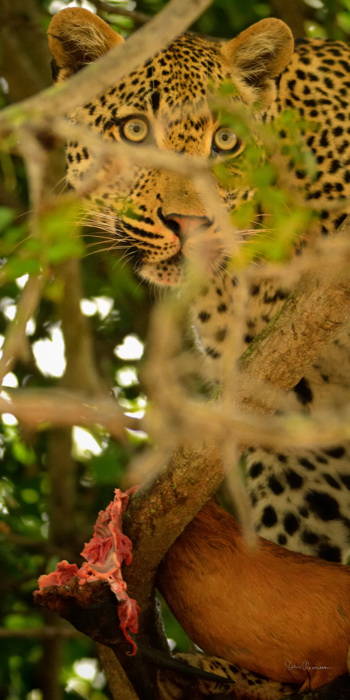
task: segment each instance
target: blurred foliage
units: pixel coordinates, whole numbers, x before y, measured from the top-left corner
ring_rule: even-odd
[[[76,509],[74,526],[76,537],[62,549],[50,536],[52,486],[48,469],[50,433],[44,430],[33,433],[24,430],[6,415],[0,423],[0,453],[2,465],[0,480],[0,535],[2,570],[0,600],[1,627],[9,635],[3,640],[0,664],[0,700],[53,700],[76,697],[99,700],[109,697],[104,681],[93,662],[95,651],[90,640],[79,636],[65,641],[57,673],[55,698],[48,696],[46,677],[49,652],[39,633],[48,621],[51,625],[59,623],[33,605],[32,596],[39,575],[53,569],[60,558],[77,557],[84,541],[89,538],[98,511],[112,499],[114,486],[122,486],[127,464],[132,454],[143,448],[144,438],[134,434],[126,447],[111,442],[103,431],[90,433],[92,442],[85,449],[78,443],[73,446]],[[84,297],[91,304],[85,307],[94,343],[96,360],[100,374],[128,411],[141,410],[146,402],[136,376],[138,360],[124,359],[114,351],[132,332],[144,343],[151,301],[149,290],[136,281],[125,264],[112,257],[93,236],[86,234],[84,249],[78,230],[71,231],[75,205],[46,211],[32,229],[26,214],[31,208],[23,162],[9,154],[5,144],[0,156],[1,183],[0,188],[0,337],[1,341],[23,285],[22,276],[45,269],[46,277],[43,298],[35,319],[28,328],[28,339],[32,349],[31,356],[20,361],[4,383],[13,387],[46,387],[58,385],[59,380],[41,367],[35,353],[39,343],[50,339],[54,329],[61,329],[59,308],[62,292],[60,276],[54,270],[68,258],[82,258]],[[252,209],[263,201],[273,217],[273,228],[278,229],[283,209],[290,204],[289,193],[276,187],[274,166],[269,163],[271,134],[264,126],[264,148],[257,147],[239,113],[226,115],[227,121],[248,145],[240,157],[250,184],[259,185],[259,194],[235,215],[233,222],[241,227],[252,218]],[[286,2],[259,2],[251,0],[216,0],[192,28],[196,31],[219,37],[230,37],[261,18],[273,15],[285,19]],[[307,35],[346,39],[350,33],[350,0],[298,0],[292,10]],[[165,0],[139,0],[111,2],[108,13],[104,2],[99,13],[126,36],[139,26],[137,12],[151,16],[162,8]],[[249,243],[242,264],[255,255],[283,259],[299,230],[307,224],[307,212],[295,208],[283,238],[267,244],[262,237]],[[282,146],[290,149],[288,155],[308,171],[312,171],[313,163],[299,147],[296,135],[300,125],[291,111],[281,116],[277,131],[285,130],[290,137]],[[44,34],[53,12],[67,5],[64,1],[32,0],[29,7],[24,0],[22,6],[36,15]],[[189,643],[169,612],[164,613],[169,636],[183,649]],[[4,67],[0,72],[0,106],[10,102],[6,71]],[[217,176],[226,183],[235,179],[228,162],[217,166]],[[25,89],[26,81],[26,58],[24,53],[17,84]],[[0,66],[5,66],[6,42],[3,35]],[[20,14],[21,2],[16,0],[15,8]],[[107,298],[108,314],[102,308]]]
[[[283,261],[289,258],[292,246],[298,243],[298,239],[311,223],[315,215],[310,208],[298,202],[298,188],[287,188],[278,182],[278,160],[281,153],[299,171],[303,171],[311,179],[316,175],[317,167],[316,160],[304,144],[301,136],[302,132],[317,130],[318,124],[302,120],[296,110],[287,109],[270,124],[258,124],[252,121],[249,111],[240,104],[236,110],[215,109],[215,97],[213,107],[220,116],[220,123],[229,126],[244,144],[244,149],[232,159],[228,158],[214,166],[214,171],[218,180],[226,187],[237,190],[241,188],[254,191],[254,195],[238,208],[233,210],[231,214],[232,223],[241,231],[246,231],[245,244],[231,257],[232,268],[236,270],[255,260]],[[263,211],[268,217],[268,228],[265,223],[266,219],[259,223],[259,211]],[[250,230],[252,221],[256,222],[254,230]],[[228,85],[223,87],[227,95]]]

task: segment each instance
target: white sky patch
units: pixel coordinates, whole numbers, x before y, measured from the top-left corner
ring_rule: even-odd
[[[113,308],[114,302],[113,298],[102,296],[100,297],[93,297],[90,299],[82,299],[80,303],[80,307],[82,312],[85,316],[94,316],[97,312],[102,321],[106,318]]]
[[[143,418],[145,414],[145,410],[143,409],[132,412],[126,412],[125,414],[126,416],[138,419],[142,419]]]
[[[129,387],[138,384],[138,379],[137,374],[135,368],[131,367],[124,367],[119,370],[117,370],[116,375],[116,379],[119,385],[123,387]]]
[[[26,696],[26,700],[43,700],[43,695],[41,690],[37,689],[32,689]]]
[[[8,501],[13,501],[13,486],[8,482],[6,478],[0,480],[0,513],[6,515],[10,512],[7,506]]]
[[[167,641],[169,645],[171,651],[174,651],[176,647],[176,642],[175,640],[171,638],[167,638]]]
[[[102,320],[107,317],[113,308],[114,302],[112,298],[104,296],[100,296],[102,297],[95,297],[94,300],[95,304],[96,302],[97,310],[99,315]]]
[[[40,532],[44,539],[48,539],[49,535],[49,524],[48,522],[44,522],[40,527]]]
[[[13,299],[6,297],[5,297],[1,300],[0,304],[0,308],[6,318],[11,321],[15,318],[17,307]]]
[[[20,277],[16,279],[16,283],[19,288],[22,289],[23,289],[27,282],[29,278],[29,274],[25,274]]]
[[[6,374],[2,381],[2,386],[4,387],[8,387],[17,388],[18,386],[18,380],[16,376],[16,375],[11,372],[7,374]]]
[[[89,459],[93,456],[97,456],[101,454],[103,450],[103,446],[97,441],[89,431],[78,426],[73,426],[73,457],[79,460]]]
[[[87,682],[80,678],[74,677],[70,677],[67,682],[65,687],[65,691],[73,696],[78,698],[82,698],[86,700],[91,696],[90,690],[90,686]]]
[[[0,87],[2,91],[4,94],[8,94],[9,90],[9,85],[7,80],[2,76],[0,76]]]
[[[145,413],[145,409],[147,405],[147,400],[145,396],[140,395],[131,400],[125,398],[119,395],[118,400],[121,406],[126,409],[129,413],[125,414],[131,416],[129,417],[143,418]]]
[[[92,681],[95,677],[98,671],[97,660],[92,658],[82,658],[73,663],[73,668],[75,673],[83,679]]]
[[[94,5],[87,0],[83,0],[80,2],[73,1],[69,3],[63,2],[60,0],[53,0],[49,7],[49,11],[51,14],[55,14],[64,9],[68,7],[82,7],[96,14],[96,9]]]
[[[93,300],[89,299],[82,299],[80,302],[80,307],[82,314],[88,317],[92,317],[97,312],[97,308],[96,304]]]
[[[35,332],[36,328],[36,324],[33,318],[29,320],[26,325],[26,335],[29,336],[33,335]]]
[[[144,346],[138,338],[134,335],[129,335],[125,337],[122,345],[118,345],[114,350],[114,354],[116,354],[120,359],[125,360],[138,360],[142,357],[144,350]]]
[[[145,440],[148,438],[148,434],[144,431],[142,430],[138,430],[126,428],[126,432],[130,434],[130,435],[134,435],[138,437],[141,440]]]
[[[17,425],[18,423],[17,419],[12,414],[8,413],[3,413],[1,416],[2,421],[4,424],[5,425],[10,426]]]
[[[49,331],[50,339],[37,340],[32,346],[35,359],[37,365],[44,376],[59,377],[63,375],[66,366],[65,351],[63,336],[61,329],[57,327],[52,327]]]

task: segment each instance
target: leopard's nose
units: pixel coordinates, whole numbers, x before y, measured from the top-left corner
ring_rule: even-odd
[[[183,215],[175,213],[171,213],[164,216],[162,212],[158,212],[160,217],[164,224],[183,240],[196,230],[200,228],[207,228],[212,225],[209,218],[204,216],[188,215]]]
[[[200,228],[208,228],[211,224],[210,220],[206,217],[175,215],[177,214],[171,214],[165,217],[167,222],[174,222],[178,227],[178,232],[181,237],[187,238],[191,233]]]
[[[215,262],[221,259],[223,251],[221,238],[215,230],[213,223],[208,217],[202,216],[180,215],[175,213],[164,216],[162,220],[165,225],[172,230],[179,240],[182,254],[187,260],[199,266],[205,274],[210,270]]]

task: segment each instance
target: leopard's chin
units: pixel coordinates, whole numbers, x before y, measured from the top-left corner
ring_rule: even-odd
[[[226,268],[229,257],[220,249],[215,252],[215,256],[206,260],[201,259],[197,260],[195,256],[184,255],[183,249],[175,255],[165,260],[159,261],[151,261],[141,257],[135,265],[135,270],[139,277],[151,284],[161,287],[179,287],[185,283],[193,284],[196,287],[200,286],[207,280],[208,276],[222,271]]]
[[[137,269],[137,274],[144,280],[151,284],[161,287],[179,287],[183,281],[184,274],[183,265],[183,260],[182,255],[177,254],[171,258],[156,263],[148,262],[144,262],[139,265]]]

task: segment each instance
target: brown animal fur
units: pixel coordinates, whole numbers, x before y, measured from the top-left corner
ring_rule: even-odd
[[[210,654],[220,655],[233,663],[281,682],[302,684],[302,689],[315,688],[346,672],[347,668],[347,655],[350,638],[350,571],[347,567],[286,550],[259,537],[256,549],[249,548],[235,519],[212,502],[208,502],[172,546],[163,561],[158,574],[158,586],[173,612],[193,641]]]

